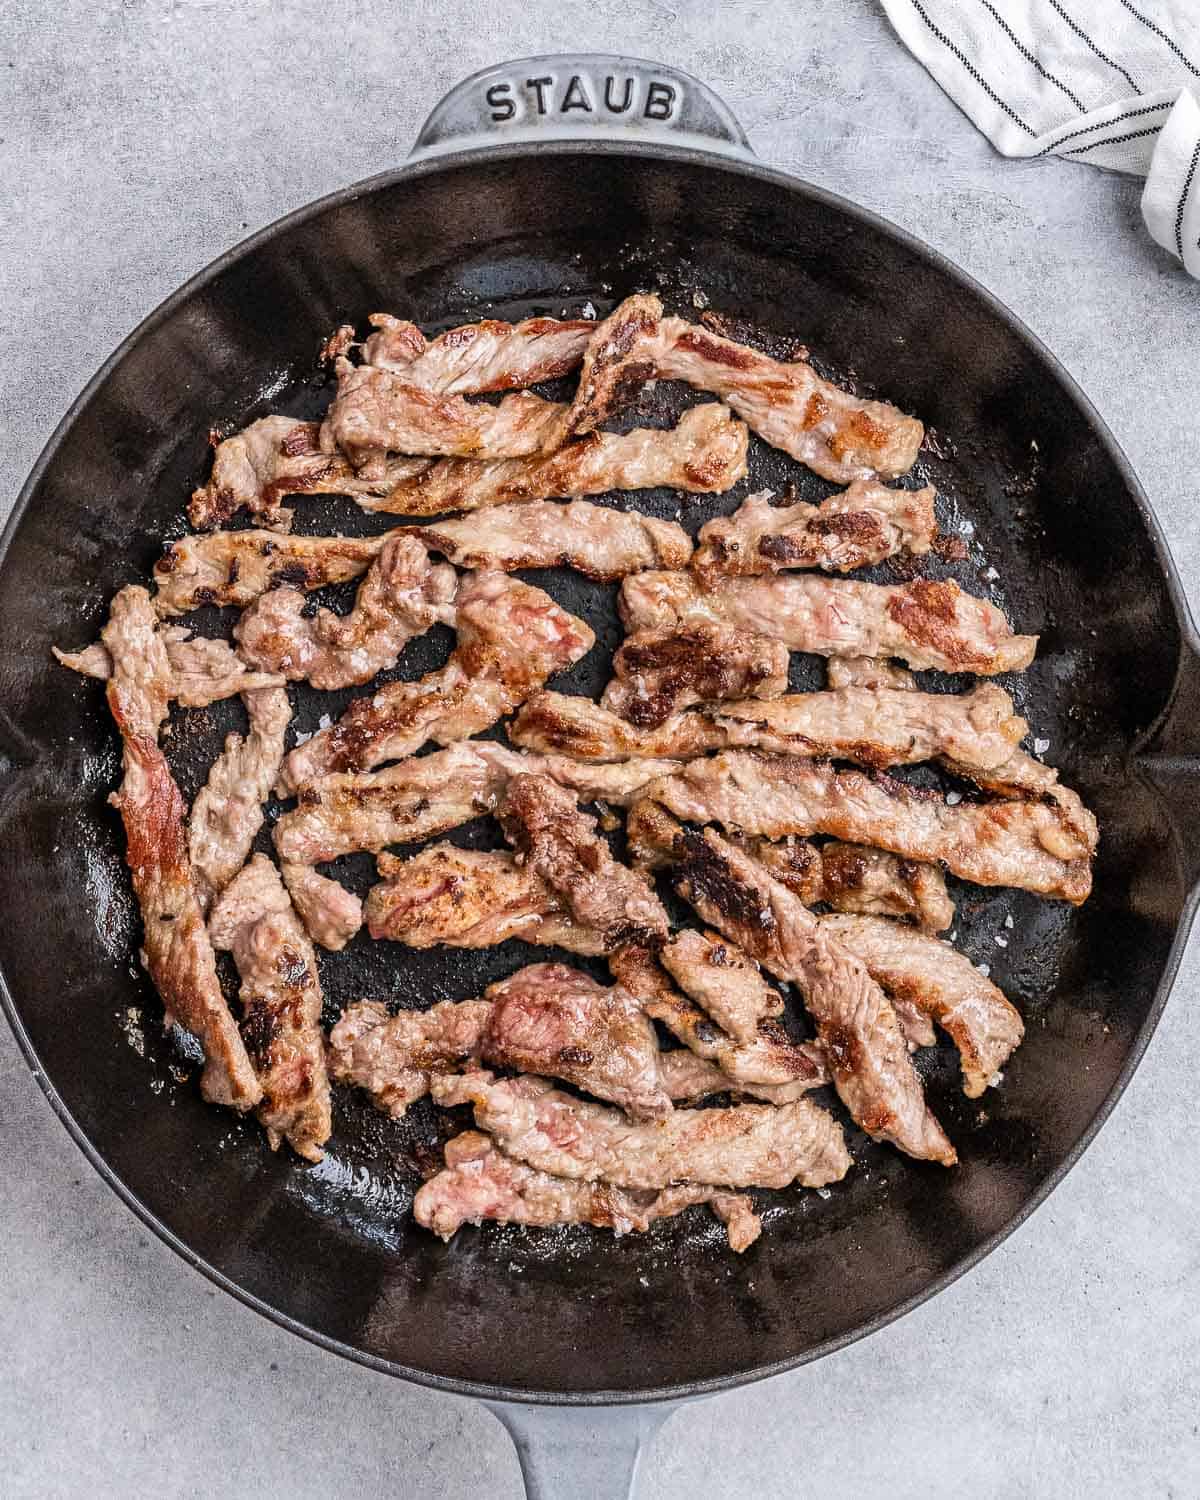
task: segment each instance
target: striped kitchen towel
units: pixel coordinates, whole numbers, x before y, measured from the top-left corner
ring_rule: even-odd
[[[881,0],[899,36],[955,102],[1004,155],[1019,157],[1057,156],[1146,177],[1141,209],[1150,234],[1195,276],[1200,276],[1200,0],[932,0]]]

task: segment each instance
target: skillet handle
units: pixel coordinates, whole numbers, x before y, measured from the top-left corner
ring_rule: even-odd
[[[611,1408],[547,1406],[488,1401],[487,1405],[508,1431],[514,1443],[521,1466],[527,1500],[633,1500],[640,1459],[678,1403],[659,1403]]]
[[[1191,623],[1185,630],[1180,664],[1166,710],[1133,752],[1134,766],[1159,792],[1176,833],[1186,880],[1191,888],[1200,892],[1200,639]]]
[[[420,130],[411,159],[484,147],[575,139],[670,143],[713,152],[745,156],[753,154],[744,131],[728,106],[704,83],[673,67],[621,55],[582,53],[531,57],[494,65],[457,84],[434,108]]]

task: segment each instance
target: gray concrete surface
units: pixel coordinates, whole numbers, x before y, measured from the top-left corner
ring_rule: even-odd
[[[1142,475],[1194,597],[1200,596],[1200,522],[1197,515],[1200,288],[1141,234],[1137,184],[1060,161],[1019,164],[999,160],[893,37],[871,0],[752,3],[700,0],[353,0],[222,3],[218,0],[10,0],[0,13],[0,431],[0,504],[7,506],[61,412],[117,340],[181,280],[251,230],[323,192],[396,163],[439,93],[468,71],[507,56],[583,47],[662,57],[709,79],[740,115],[762,157],[852,196],[938,245],[1001,296],[1060,354],[1097,403]],[[1049,1203],[977,1271],[900,1324],[820,1365],[677,1414],[645,1465],[642,1500],[695,1496],[950,1497],[1191,1497],[1200,1494],[1197,1285],[1200,1202],[1194,1138],[1200,956],[1194,945],[1148,1057],[1099,1141]],[[4,1029],[0,1035],[0,1133],[6,1166],[0,1205],[0,1492],[10,1497],[349,1495],[517,1496],[520,1476],[508,1440],[487,1412],[344,1364],[284,1334],[212,1289],[156,1242],[96,1179],[49,1112]]]

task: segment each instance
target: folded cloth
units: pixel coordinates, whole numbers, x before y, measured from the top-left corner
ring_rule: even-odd
[[[1195,0],[911,0],[881,0],[899,36],[941,86],[1003,155],[1019,157],[1057,156],[1146,177],[1141,209],[1150,234],[1200,278],[1200,4]]]

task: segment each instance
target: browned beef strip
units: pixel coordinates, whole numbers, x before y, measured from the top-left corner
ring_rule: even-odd
[[[977,1098],[995,1079],[1025,1032],[1020,1014],[998,989],[965,957],[946,943],[880,917],[831,914],[821,919],[823,926],[864,963],[870,972],[889,994],[933,1019],[953,1039],[961,1057],[964,1094]]]
[[[311,865],[359,850],[377,851],[388,845],[414,842],[445,832],[483,814],[494,811],[511,776],[524,773],[548,775],[582,799],[625,805],[637,798],[644,786],[678,768],[678,761],[632,760],[617,764],[589,765],[557,756],[526,755],[489,740],[455,744],[442,751],[404,761],[378,772],[334,774],[313,779],[300,790],[297,808],[278,819],[274,837],[281,860]]]
[[[373,1001],[349,1007],[332,1034],[331,1065],[335,1079],[365,1088],[380,1108],[399,1114],[419,1095],[417,1073],[446,1073],[477,1061],[558,1077],[645,1120],[669,1115],[672,1103],[657,1079],[659,1051],[653,1027],[637,1002],[618,985],[608,990],[580,972],[560,964],[536,964],[487,989],[483,1002],[442,1002],[426,1012],[402,1012],[389,1019]]]
[[[596,834],[596,819],[580,811],[575,797],[547,776],[520,774],[511,779],[498,814],[507,837],[524,857],[525,863],[563,897],[578,924],[603,934],[610,948],[627,942],[666,937],[669,925],[665,911],[645,879],[614,860],[607,844]]]
[[[828,658],[826,665],[828,689],[835,690],[850,688],[885,689],[917,691],[917,681],[909,669],[891,661],[875,657],[836,656]]]
[[[167,544],[153,571],[157,590],[154,602],[160,616],[177,616],[206,605],[246,607],[270,588],[285,586],[305,592],[364,574],[387,541],[387,535],[362,538],[338,536],[284,536],[258,529],[187,535]]]
[[[761,1020],[752,1039],[741,1043],[724,1033],[708,1015],[677,990],[656,955],[643,945],[631,944],[607,956],[609,967],[617,981],[635,996],[649,1017],[660,1022],[697,1057],[718,1066],[727,1079],[726,1087],[760,1096],[762,1089],[803,1092],[830,1081],[821,1049],[814,1043],[794,1043],[776,1020]]]
[[[375,559],[360,586],[353,611],[342,617],[325,608],[310,612],[304,591],[282,587],[264,593],[245,610],[233,629],[240,656],[253,667],[282,674],[289,680],[306,680],[319,689],[327,690],[367,683],[380,671],[393,667],[409,640],[439,622],[452,624],[458,583],[454,569],[447,564],[432,565],[426,548],[415,538],[393,533]]]
[[[290,529],[293,514],[279,503],[287,495],[331,493],[359,496],[369,493],[389,490],[429,466],[429,460],[398,457],[388,462],[385,473],[372,482],[360,479],[342,455],[323,453],[319,441],[320,424],[273,414],[255,421],[237,434],[215,443],[210,481],[192,493],[188,514],[194,528],[207,529],[223,524],[243,508],[260,518],[264,527],[285,532]]]
[[[430,516],[453,511],[471,511],[506,503],[601,494],[611,490],[632,490],[662,486],[695,493],[718,493],[731,488],[746,472],[748,429],[717,402],[688,409],[674,429],[639,428],[625,434],[594,432],[548,453],[521,458],[485,460],[449,458],[407,462],[424,465],[378,498],[354,495],[361,508],[412,516]]]
[[[954,1164],[955,1151],[929,1109],[892,1006],[864,965],[784,886],[747,855],[709,828],[700,834],[679,827],[671,846],[677,868],[676,887],[706,921],[735,941],[777,977],[797,985],[814,1020],[838,1093],[859,1125],[872,1137],[889,1141],[911,1156]]]
[[[414,1216],[421,1225],[447,1240],[466,1223],[478,1224],[486,1220],[542,1227],[579,1223],[612,1229],[617,1235],[646,1231],[655,1220],[672,1216],[695,1204],[708,1202],[726,1226],[731,1248],[740,1253],[756,1240],[762,1227],[749,1198],[696,1184],[676,1184],[661,1190],[627,1190],[606,1183],[565,1179],[536,1170],[505,1155],[486,1134],[469,1130],[447,1142],[444,1168],[422,1186],[414,1201]]]
[[[700,1056],[685,1045],[672,1051],[661,1053],[659,1061],[659,1078],[663,1088],[674,1101],[697,1101],[718,1094],[733,1093],[776,1105],[789,1103],[829,1081],[823,1073],[775,1084],[758,1083],[734,1079],[716,1063]]]
[[[403,373],[412,382],[442,394],[472,394],[520,388],[568,374],[580,361],[597,325],[592,321],[534,317],[514,324],[487,318],[453,328],[427,342],[415,324],[378,312],[368,318],[374,330],[363,343],[363,363]]]
[[[726,748],[730,744],[728,733],[708,715],[691,712],[675,713],[654,728],[640,729],[613,711],[585,697],[546,691],[533,695],[520,709],[507,729],[510,741],[527,749],[549,753],[558,752],[583,761],[618,762],[639,757],[670,756],[687,760],[713,749]]]
[[[491,726],[542,686],[550,675],[573,664],[589,651],[596,637],[583,621],[563,610],[543,591],[499,573],[486,572],[463,577],[457,599],[458,643],[447,666],[416,682],[394,682],[354,701],[338,722],[293,750],[284,763],[283,785],[294,790],[318,776],[341,771],[364,771],[385,761],[409,756],[431,739],[443,745],[467,738]]]
[[[165,646],[171,674],[168,697],[184,707],[201,708],[235,695],[283,685],[284,679],[279,673],[253,672],[237,656],[229,642],[218,638],[194,637],[190,629],[176,625],[160,627],[159,634]],[[97,642],[78,652],[64,652],[53,646],[52,651],[61,664],[86,676],[106,681],[111,677],[112,665],[110,654],[102,642]]]
[[[1014,635],[1005,614],[989,602],[965,593],[952,581],[919,579],[902,585],[882,585],[801,573],[764,577],[724,578],[707,591],[694,572],[645,572],[628,577],[621,586],[620,607],[626,629],[637,632],[703,624],[723,624],[769,636],[792,649],[828,656],[897,656],[916,670],[929,668],[986,675],[1025,669],[1033,659],[1038,638]]]
[[[622,717],[638,729],[655,729],[690,704],[719,702],[744,698],[769,699],[786,691],[789,660],[787,647],[763,635],[726,626],[700,623],[639,631],[627,637],[612,659],[614,676],[601,698],[602,707]]]
[[[282,863],[281,869],[282,876],[298,915],[313,942],[331,951],[340,951],[359,931],[363,922],[363,904],[359,898],[335,880],[322,874],[309,864]]]
[[[784,1010],[782,996],[764,980],[753,961],[735,945],[722,939],[718,934],[690,929],[679,933],[663,948],[660,960],[679,984],[712,1018],[729,1035],[739,1042],[747,1043],[756,1038],[761,1021],[779,1016]]]
[[[248,734],[229,734],[222,752],[211,766],[206,783],[195,796],[188,823],[188,847],[197,894],[204,911],[242,868],[264,819],[264,807],[283,759],[286,731],[293,713],[285,687],[273,687],[243,694],[248,720]]]
[[[434,1077],[431,1090],[436,1103],[474,1105],[476,1125],[490,1133],[505,1153],[540,1170],[573,1179],[610,1182],[630,1188],[664,1188],[682,1180],[725,1186],[784,1187],[795,1181],[816,1188],[841,1179],[851,1164],[838,1122],[806,1098],[781,1107],[742,1105],[726,1109],[676,1110],[664,1118],[644,1124],[632,1123],[618,1110],[565,1095],[544,1079],[530,1078],[496,1081],[491,1073],[480,1071],[457,1076]]]
[[[799,568],[815,568],[830,572],[847,572],[899,554],[922,555],[929,550],[937,533],[932,486],[916,491],[889,489],[875,481],[859,479],[846,490],[814,506],[801,501],[788,505],[771,505],[772,491],[765,490],[749,496],[732,516],[712,519],[700,530],[692,567],[707,582],[725,575],[757,575]]]
[[[558,566],[569,567],[597,581],[612,582],[639,570],[687,566],[693,546],[686,532],[678,524],[581,500],[568,502],[534,501],[495,506],[482,515],[465,516],[405,529],[410,535],[460,568],[514,570]]]
[[[808,906],[824,901],[838,911],[908,918],[929,931],[943,931],[953,923],[955,912],[942,872],[930,864],[904,859],[886,851],[833,840],[820,846],[809,840],[790,836],[778,842],[762,839],[746,840],[745,848]]]
[[[209,931],[216,948],[231,950],[241,978],[242,1035],[263,1091],[257,1112],[273,1151],[284,1138],[305,1159],[318,1163],[332,1128],[330,1098],[321,1025],[322,997],[314,950],[302,928],[276,868],[266,856],[258,853],[224,890],[211,915]]]
[[[120,810],[127,838],[126,857],[143,920],[142,962],[164,1002],[167,1024],[176,1021],[197,1036],[206,1057],[200,1087],[206,1100],[244,1110],[257,1104],[262,1092],[217,978],[214,955],[198,901],[187,852],[182,798],[156,740],[165,715],[173,677],[148,592],[132,585],[116,594],[102,636],[113,665],[107,691],[109,708],[122,737],[124,774],[119,792],[110,799]]]
[[[571,437],[589,432],[622,405],[651,372],[631,351],[644,332],[657,326],[662,313],[657,298],[641,294],[628,298],[603,322],[594,326],[584,351],[575,400],[566,405],[547,402],[526,392],[504,397],[497,406],[471,403],[453,389],[422,383],[417,361],[395,370],[366,365],[356,367],[343,357],[337,361],[338,391],[322,425],[321,444],[326,453],[340,450],[366,479],[384,467],[388,453],[449,455],[470,458],[515,458],[556,449]]]
[[[1072,794],[1061,801],[1004,800],[950,805],[941,796],[891,780],[792,757],[737,751],[686,764],[677,775],[647,787],[647,794],[685,821],[718,823],[735,832],[776,838],[791,834],[825,834],[886,849],[909,859],[940,863],[959,877],[985,885],[1008,885],[1080,904],[1091,891],[1091,862],[1097,839],[1095,820]]]

